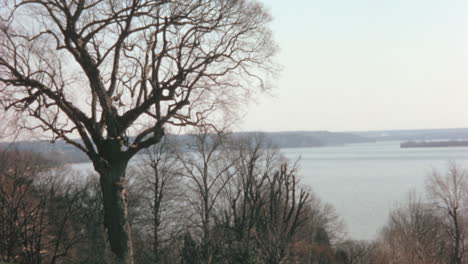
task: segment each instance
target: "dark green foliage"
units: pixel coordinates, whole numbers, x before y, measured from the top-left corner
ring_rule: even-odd
[[[188,232],[186,232],[183,237],[183,246],[181,252],[182,264],[198,264],[200,263],[199,256],[199,248],[196,242],[192,237],[192,235]]]

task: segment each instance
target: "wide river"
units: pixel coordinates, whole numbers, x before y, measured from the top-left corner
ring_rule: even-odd
[[[456,148],[417,148],[403,149],[399,147],[400,142],[377,142],[331,147],[282,149],[283,154],[292,160],[300,159],[300,174],[302,184],[309,186],[322,201],[332,204],[345,223],[348,237],[355,239],[373,239],[387,221],[388,213],[400,203],[404,202],[411,190],[423,194],[425,179],[433,169],[444,171],[449,162],[455,162],[468,169],[468,148],[464,147]],[[84,170],[93,169],[90,163],[72,165],[75,169]]]
[[[355,239],[373,239],[387,221],[388,214],[392,209],[406,200],[410,191],[415,191],[421,195],[424,190],[426,178],[434,168],[444,173],[449,162],[455,162],[468,169],[468,148],[464,147],[456,148],[411,148],[403,149],[399,147],[400,142],[378,142],[375,143],[354,144],[336,147],[306,148],[282,149],[284,154],[291,159],[300,158],[300,171],[302,183],[311,187],[314,192],[325,202],[332,204],[345,222],[348,236]]]

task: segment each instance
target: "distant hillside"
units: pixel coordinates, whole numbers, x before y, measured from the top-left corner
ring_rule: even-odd
[[[309,132],[305,131],[297,131],[295,132],[275,132],[265,133],[268,138],[270,138],[275,145],[281,148],[313,147],[329,146],[334,145],[342,145],[354,143],[360,143],[369,142],[373,140],[367,138],[350,133],[340,132],[318,131],[313,131]]]
[[[310,132],[304,131],[296,131],[294,132],[274,132],[264,133],[273,143],[275,145],[280,148],[313,147],[318,147],[334,145],[341,145],[353,143],[360,143],[373,141],[367,138],[350,133],[339,132],[317,131]],[[66,144],[62,141],[58,141],[53,144],[48,141],[23,141],[19,142],[15,142],[12,147],[22,150],[30,150],[36,152],[44,153],[54,158],[64,162],[88,162],[89,160],[86,155],[73,146]],[[241,135],[249,135],[257,132],[243,132],[234,134]],[[0,148],[5,148],[10,144],[8,143],[0,143]],[[176,136],[185,141],[189,138],[186,136]]]
[[[392,130],[372,131],[356,132],[352,132],[353,134],[378,141],[382,141],[397,140],[401,141],[414,140],[449,140],[468,139],[468,128],[451,128],[447,129],[430,129],[408,130]]]
[[[373,131],[349,132],[309,131],[275,132],[268,132],[264,133],[274,144],[280,148],[315,147],[344,145],[346,144],[393,140],[405,141],[412,140],[437,140],[444,139],[451,140],[468,139],[468,128],[455,128],[453,129],[432,129],[410,130],[391,130]],[[42,153],[52,157],[56,160],[67,162],[88,162],[89,160],[87,156],[73,146],[66,144],[62,141],[58,141],[52,144],[48,141],[23,141],[19,142],[15,142],[13,147],[23,150],[29,150]],[[247,136],[258,132],[240,132],[234,134]],[[7,147],[10,143],[0,143],[0,149]],[[178,136],[182,141],[186,141],[190,138],[186,136]]]
[[[62,141],[56,141],[54,144],[49,141],[41,140],[42,141],[37,140],[35,141],[24,141],[14,142],[13,144],[4,142],[0,142],[0,149],[11,148],[22,150],[27,150],[40,153],[44,153],[45,158],[50,158],[62,162],[66,163],[70,163],[89,162],[89,158],[81,151],[77,149],[77,148]]]

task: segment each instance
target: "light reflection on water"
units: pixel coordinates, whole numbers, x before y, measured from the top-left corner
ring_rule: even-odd
[[[309,186],[325,201],[333,204],[346,223],[349,236],[358,239],[371,239],[386,222],[389,211],[399,203],[405,200],[409,191],[416,190],[419,194],[424,190],[424,178],[434,169],[443,171],[447,166],[449,162],[455,162],[468,169],[468,148],[419,148],[401,149],[398,142],[379,142],[375,143],[356,144],[339,147],[309,148],[283,149],[283,153],[289,158],[294,160],[300,157],[300,173],[302,177],[302,183]]]

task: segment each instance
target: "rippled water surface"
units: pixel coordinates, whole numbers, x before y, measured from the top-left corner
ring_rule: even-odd
[[[283,154],[292,159],[301,158],[300,164],[302,183],[309,186],[325,201],[333,204],[346,223],[349,236],[358,239],[371,239],[385,223],[389,211],[406,198],[409,191],[415,190],[421,193],[424,188],[425,177],[434,169],[443,170],[447,167],[448,162],[453,161],[468,169],[468,148],[421,148],[401,149],[398,142],[379,142],[333,147],[283,149]]]

